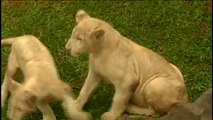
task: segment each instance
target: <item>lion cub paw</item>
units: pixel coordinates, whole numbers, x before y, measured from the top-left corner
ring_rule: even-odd
[[[117,118],[117,116],[111,112],[106,112],[101,116],[101,120],[116,120]]]
[[[1,97],[1,107],[2,109],[5,105],[7,98],[8,95],[6,94],[5,96],[5,92],[0,93],[2,94]]]
[[[5,101],[1,99],[1,108],[3,108],[5,104]]]

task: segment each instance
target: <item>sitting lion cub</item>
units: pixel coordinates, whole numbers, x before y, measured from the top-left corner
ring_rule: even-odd
[[[11,52],[9,56],[7,68],[4,80],[2,85],[1,96],[1,107],[4,106],[8,96],[8,92],[10,91],[12,96],[11,97],[11,105],[8,112],[8,117],[12,120],[19,120],[23,119],[23,116],[27,113],[33,112],[37,108],[42,112],[43,116],[43,120],[57,120],[53,112],[48,103],[53,100],[57,100],[62,102],[64,108],[68,113],[71,118],[75,120],[88,120],[88,114],[84,112],[77,110],[74,101],[73,97],[71,95],[71,88],[67,84],[60,80],[55,65],[54,61],[51,55],[48,50],[36,37],[29,35],[25,35],[23,36],[6,39],[1,40],[1,46],[8,45],[12,46]],[[16,72],[19,67],[24,75],[24,80],[23,85],[13,80],[13,77]]]
[[[141,46],[135,43],[123,36],[116,30],[107,23],[101,20],[91,17],[82,10],[79,10],[76,15],[77,24],[73,30],[70,38],[66,45],[66,49],[70,50],[70,51],[73,56],[77,56],[83,52],[89,52],[89,72],[85,82],[76,101],[80,110],[87,101],[91,94],[97,87],[102,79],[103,79],[114,85],[115,91],[113,102],[109,111],[104,113],[101,117],[102,120],[115,120],[125,111],[135,114],[144,114],[149,115],[155,112],[167,113],[172,106],[177,103],[187,102],[187,94],[183,78],[181,73],[177,67],[167,61],[161,56],[149,49]]]

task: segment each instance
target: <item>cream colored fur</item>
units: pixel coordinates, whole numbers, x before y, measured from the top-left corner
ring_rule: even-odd
[[[102,79],[114,85],[115,89],[115,93],[111,107],[108,112],[105,112],[101,117],[102,120],[115,120],[125,111],[132,113],[149,115],[155,112],[167,113],[174,104],[180,102],[187,102],[187,93],[182,75],[178,68],[167,61],[163,57],[151,50],[135,43],[123,36],[107,23],[99,19],[90,17],[85,11],[79,10],[76,15],[77,24],[73,30],[71,36],[66,45],[66,49],[70,50],[70,51],[73,56],[77,56],[84,52],[89,52],[89,72],[85,82],[76,101],[80,110],[84,105],[88,99],[98,86]]]
[[[8,117],[12,120],[21,120],[26,113],[34,112],[38,108],[42,112],[43,116],[43,120],[57,120],[52,110],[49,105],[49,102],[56,101],[61,101],[63,107],[71,118],[74,120],[88,120],[89,116],[86,112],[80,111],[76,109],[76,104],[74,103],[74,99],[71,95],[71,88],[59,78],[55,65],[54,61],[51,55],[48,50],[36,37],[29,35],[26,35],[18,37],[10,38],[1,40],[1,46],[7,45],[11,45],[11,52],[9,56],[5,77],[2,85],[1,96],[1,107],[4,106],[8,96],[9,90],[11,93],[11,98],[10,107],[8,113]],[[22,84],[17,82],[13,80],[13,77],[16,72],[19,67],[24,75],[24,80]]]

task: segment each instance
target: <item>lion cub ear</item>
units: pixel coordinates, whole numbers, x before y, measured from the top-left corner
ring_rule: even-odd
[[[86,19],[90,18],[90,16],[83,10],[79,10],[76,14],[76,19],[77,23],[78,23]]]
[[[26,99],[26,101],[28,104],[32,104],[35,103],[35,102],[37,98],[37,96],[30,91],[29,90],[25,90],[23,93],[23,95]]]
[[[96,28],[92,30],[91,34],[91,38],[94,39],[98,39],[98,40],[102,39],[104,34],[105,34],[105,31],[103,29],[99,28]]]

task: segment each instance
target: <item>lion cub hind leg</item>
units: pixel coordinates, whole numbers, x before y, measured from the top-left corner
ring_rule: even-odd
[[[56,83],[52,89],[51,95],[58,100],[62,102],[62,104],[61,104],[63,108],[66,113],[66,115],[72,119],[73,120],[90,120],[90,115],[88,113],[81,110],[77,109],[77,105],[75,101],[73,95],[72,97],[72,92],[71,87],[67,84],[63,82],[59,81],[61,82]]]
[[[176,80],[168,80],[168,79],[163,77],[159,77],[151,81],[146,87],[144,91],[145,97],[145,98],[147,102],[155,111],[156,112],[163,113],[167,113],[173,105],[179,102],[182,102],[182,99],[184,99],[184,98],[180,98],[180,95],[186,93],[181,93],[181,91],[177,89],[185,89],[183,85],[183,84]]]
[[[146,116],[148,116],[153,114],[154,112],[154,111],[151,107],[145,108],[137,106],[132,104],[128,104],[127,109],[126,107],[126,112],[130,113],[131,114],[148,115]]]
[[[62,102],[62,106],[63,108],[66,112],[69,117],[73,119],[71,120],[90,120],[91,118],[91,117],[88,113],[81,110],[77,109],[77,105],[76,102],[75,102],[73,97],[69,95],[65,95],[64,97],[64,101]]]

